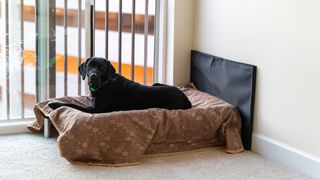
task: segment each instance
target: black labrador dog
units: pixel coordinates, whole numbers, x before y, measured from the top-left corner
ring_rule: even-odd
[[[71,107],[87,113],[100,113],[124,110],[135,110],[151,108],[162,108],[171,110],[174,109],[186,109],[191,108],[191,104],[185,94],[175,87],[157,83],[150,86],[146,86],[127,79],[124,77],[116,73],[114,68],[110,62],[103,58],[93,57],[88,59],[82,64],[81,64],[78,69],[83,81],[87,75],[88,79],[88,83],[92,98],[92,106],[86,107],[82,107],[74,104],[54,103],[48,104],[53,110],[63,106]]]

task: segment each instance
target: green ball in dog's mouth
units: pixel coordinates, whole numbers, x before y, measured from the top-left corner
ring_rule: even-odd
[[[90,84],[89,87],[90,91],[94,92],[98,90],[98,89],[94,84]]]

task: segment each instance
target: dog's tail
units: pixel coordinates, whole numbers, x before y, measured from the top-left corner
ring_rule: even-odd
[[[187,98],[186,106],[187,105],[186,107],[189,108],[187,109],[192,108],[192,105],[189,99]]]
[[[186,95],[184,99],[183,97],[183,102],[184,100],[183,105],[184,105],[183,109],[188,109],[192,108],[192,105],[190,101]]]

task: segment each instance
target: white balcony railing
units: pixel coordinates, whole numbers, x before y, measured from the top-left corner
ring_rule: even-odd
[[[153,72],[157,70],[157,59],[155,58],[157,33],[157,13],[159,0],[107,0],[103,1],[85,0],[0,0],[0,122],[29,119],[34,117],[32,109],[35,103],[44,99],[54,97],[83,95],[87,93],[85,84],[81,80],[77,71],[77,66],[90,56],[97,56],[104,57],[112,61],[118,72],[130,79],[146,84],[154,82]]]

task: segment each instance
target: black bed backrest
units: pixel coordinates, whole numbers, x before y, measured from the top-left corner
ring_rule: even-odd
[[[232,61],[204,53],[196,51],[191,51],[191,80],[198,89],[205,92],[218,97],[234,105],[239,109],[241,115],[242,121],[242,127],[241,131],[243,144],[245,149],[250,150],[251,148],[251,142],[253,123],[253,116],[254,104],[255,90],[256,70],[256,66],[251,65]]]

